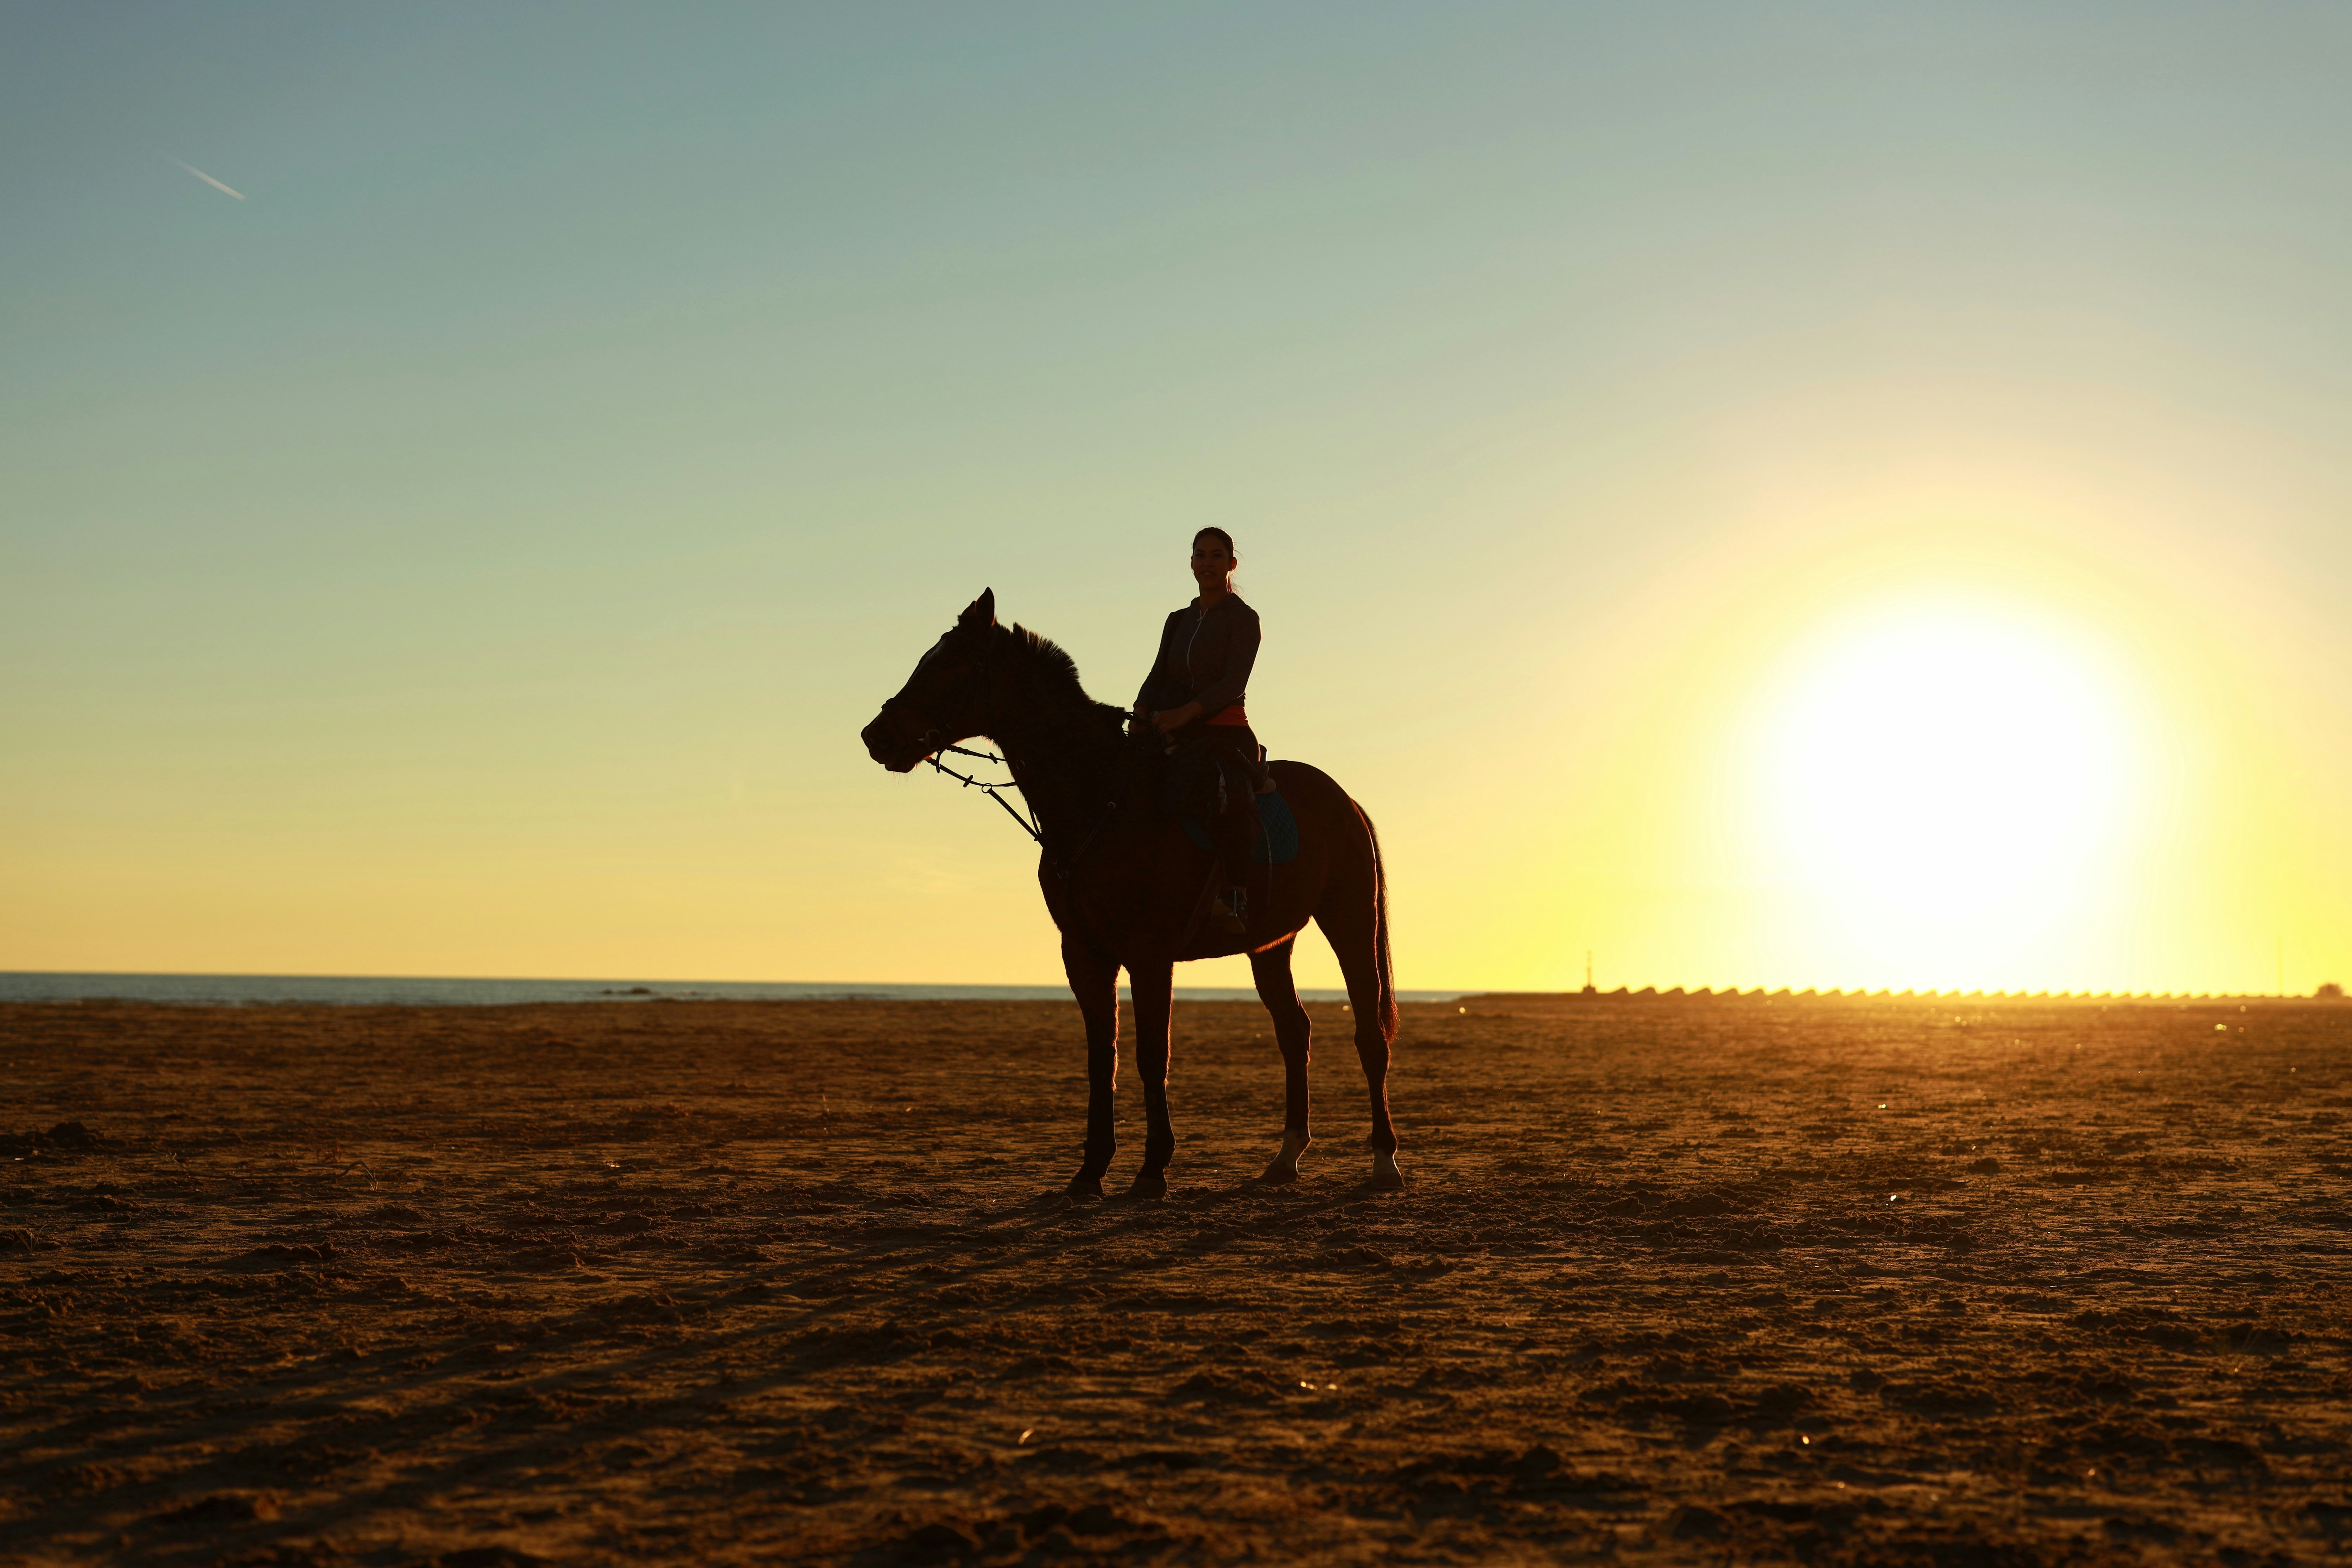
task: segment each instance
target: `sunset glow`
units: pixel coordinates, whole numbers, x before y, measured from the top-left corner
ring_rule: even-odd
[[[1755,794],[1759,842],[1778,870],[1838,914],[1883,964],[1906,969],[1940,965],[1966,972],[2112,911],[2113,894],[2144,829],[2148,751],[2126,694],[2090,648],[2011,606],[1926,604],[1889,605],[1822,630],[1790,668],[1765,719]]]

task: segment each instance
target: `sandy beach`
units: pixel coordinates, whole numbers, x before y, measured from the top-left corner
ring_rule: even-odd
[[[2352,1548],[2351,1005],[1476,998],[1407,1007],[1392,1083],[1408,1193],[1366,1194],[1361,1082],[1339,1004],[1317,1004],[1316,1144],[1296,1187],[1254,1184],[1280,1131],[1280,1068],[1263,1011],[1243,1003],[1180,1005],[1172,1089],[1180,1146],[1168,1202],[1063,1206],[1084,1110],[1079,1025],[1069,1004],[620,1004],[446,1009],[61,1005],[0,1007],[0,1558],[13,1563],[365,1564],[1401,1562],[2273,1563],[2322,1561]],[[1127,1092],[1115,1186],[1140,1152],[1140,1097]]]

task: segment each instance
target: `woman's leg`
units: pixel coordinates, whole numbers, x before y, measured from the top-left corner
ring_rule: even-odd
[[[1260,830],[1255,789],[1262,772],[1257,763],[1258,744],[1247,725],[1209,726],[1207,743],[1223,766],[1228,784],[1225,811],[1213,829],[1223,864],[1222,885],[1227,889],[1222,901],[1233,920],[1228,931],[1246,931],[1247,914],[1246,889],[1250,879],[1251,855]]]

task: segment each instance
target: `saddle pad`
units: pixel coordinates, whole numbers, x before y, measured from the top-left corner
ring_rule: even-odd
[[[1291,864],[1297,858],[1299,845],[1297,821],[1286,800],[1278,792],[1255,797],[1263,830],[1253,848],[1252,864]],[[1181,819],[1185,831],[1194,843],[1204,851],[1214,852],[1215,843],[1207,826],[1198,818],[1188,816]]]

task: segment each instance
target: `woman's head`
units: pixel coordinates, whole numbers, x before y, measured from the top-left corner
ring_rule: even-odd
[[[1192,542],[1191,569],[1197,584],[1204,593],[1231,591],[1230,577],[1238,561],[1231,536],[1221,528],[1206,527],[1197,531]]]

